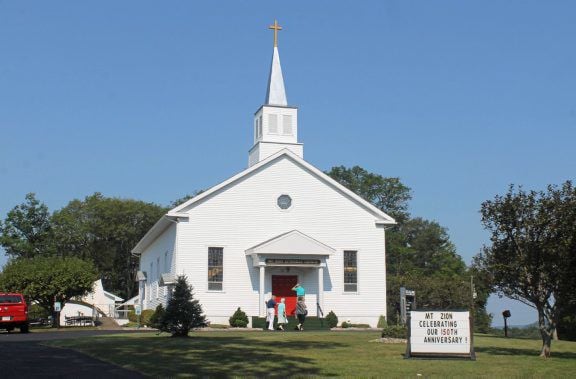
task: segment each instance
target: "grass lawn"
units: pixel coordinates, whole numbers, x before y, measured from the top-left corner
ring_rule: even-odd
[[[76,349],[90,355],[148,375],[161,377],[212,376],[343,376],[363,377],[374,376],[399,377],[416,377],[419,373],[424,377],[571,377],[576,376],[576,342],[554,341],[552,345],[552,357],[547,360],[538,357],[541,342],[536,340],[512,339],[479,335],[475,336],[477,361],[403,359],[406,345],[402,344],[386,344],[369,341],[380,338],[379,332],[222,332],[192,332],[190,338],[172,338],[166,335],[140,334],[105,336],[50,342],[51,345]]]

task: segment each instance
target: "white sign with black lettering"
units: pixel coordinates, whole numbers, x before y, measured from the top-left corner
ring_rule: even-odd
[[[470,345],[471,341],[470,328],[469,312],[443,311],[412,311],[410,315],[410,350],[412,354],[470,354],[471,350]]]

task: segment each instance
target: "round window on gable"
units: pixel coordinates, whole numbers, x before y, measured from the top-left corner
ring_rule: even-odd
[[[281,195],[280,195],[277,200],[277,204],[281,209],[285,210],[291,207],[292,203],[292,200],[290,196],[285,194]]]

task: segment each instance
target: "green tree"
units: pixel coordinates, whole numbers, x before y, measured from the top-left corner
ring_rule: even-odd
[[[418,273],[412,273],[404,276],[390,276],[387,283],[388,311],[388,318],[390,325],[399,322],[400,308],[400,287],[405,287],[415,291],[416,297],[417,308],[422,310],[447,309],[466,309],[470,306],[471,292],[469,283],[466,282],[463,277],[453,276],[455,277],[425,276]]]
[[[98,192],[81,200],[74,200],[53,215],[52,220],[54,235],[54,242],[61,254],[68,256],[73,256],[94,262],[107,290],[126,298],[132,297],[137,290],[134,278],[139,264],[138,257],[131,255],[131,250],[147,232],[165,213],[166,209],[154,204],[129,199],[107,198]]]
[[[173,294],[169,301],[161,323],[162,331],[171,333],[173,337],[187,337],[190,330],[194,328],[203,327],[207,325],[205,317],[201,306],[198,300],[193,299],[192,287],[188,283],[186,276],[178,276],[174,289]]]
[[[478,265],[492,276],[492,282],[496,290],[505,295],[535,308],[538,313],[538,320],[542,341],[541,356],[549,356],[552,338],[562,312],[562,305],[574,300],[576,283],[573,272],[576,268],[576,190],[568,180],[561,186],[548,186],[547,191],[526,191],[511,185],[507,194],[482,203],[481,212],[483,225],[491,234],[491,246],[485,247],[477,259]]]
[[[72,298],[78,296],[82,296],[92,291],[93,284],[97,277],[96,270],[92,263],[73,257],[66,258],[60,257],[39,257],[14,259],[8,262],[0,274],[0,290],[4,292],[16,292],[23,293],[29,301],[37,301],[41,307],[54,313],[53,305],[55,300],[61,302],[62,306]],[[58,327],[58,319],[54,325]]]
[[[193,198],[204,192],[206,190],[196,190],[191,194],[187,194],[181,198],[175,200],[170,203],[169,208],[171,209],[176,207]]]
[[[25,202],[13,208],[7,215],[6,219],[2,223],[0,220],[0,244],[5,250],[7,255],[12,258],[29,258],[40,255],[49,255],[53,253],[52,242],[52,228],[50,218],[50,213],[46,205],[37,200],[34,193],[28,193],[25,198]]]
[[[468,269],[450,239],[447,230],[436,222],[418,218],[410,218],[408,211],[408,202],[411,198],[410,189],[397,178],[386,178],[357,166],[350,168],[339,166],[331,169],[327,174],[377,207],[395,218],[398,224],[394,227],[386,231],[386,246],[388,287],[387,305],[389,322],[393,323],[397,321],[399,297],[399,288],[403,285],[411,289],[417,289],[418,306],[426,306],[432,308],[469,308],[474,305],[475,315],[474,319],[476,330],[487,330],[490,325],[491,316],[486,313],[486,304],[490,291],[488,286],[480,279],[484,279],[473,269]],[[475,276],[477,298],[473,300],[470,285],[470,276]]]
[[[409,273],[418,272],[424,275],[461,276],[466,270],[466,266],[462,259],[456,252],[456,248],[450,240],[447,230],[436,222],[425,220],[421,218],[414,218],[406,221],[395,230],[389,231],[388,236],[390,240],[387,248],[389,273],[393,275],[403,275]]]
[[[326,173],[341,184],[351,190],[394,218],[401,223],[409,217],[408,208],[408,202],[412,197],[410,192],[410,188],[401,183],[399,178],[387,178],[377,174],[371,173],[358,166],[347,168],[343,166],[334,167]]]

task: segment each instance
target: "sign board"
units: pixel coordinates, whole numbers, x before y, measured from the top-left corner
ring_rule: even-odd
[[[303,266],[309,265],[318,266],[322,262],[318,259],[291,259],[293,258],[279,259],[275,258],[273,259],[266,259],[266,261],[265,261],[267,265],[285,265],[298,266],[305,265]]]
[[[475,359],[475,355],[473,347],[473,339],[470,315],[469,311],[411,311],[409,318],[409,342],[407,347],[406,358],[419,356],[426,357],[458,357]]]
[[[139,305],[134,305],[135,314],[137,315],[141,315],[141,306]]]
[[[61,302],[54,302],[54,311],[56,312],[60,312],[62,307],[61,306]]]
[[[407,289],[404,287],[400,287],[400,314],[401,320],[403,325],[406,325],[409,312],[416,308],[416,304],[415,291]]]

